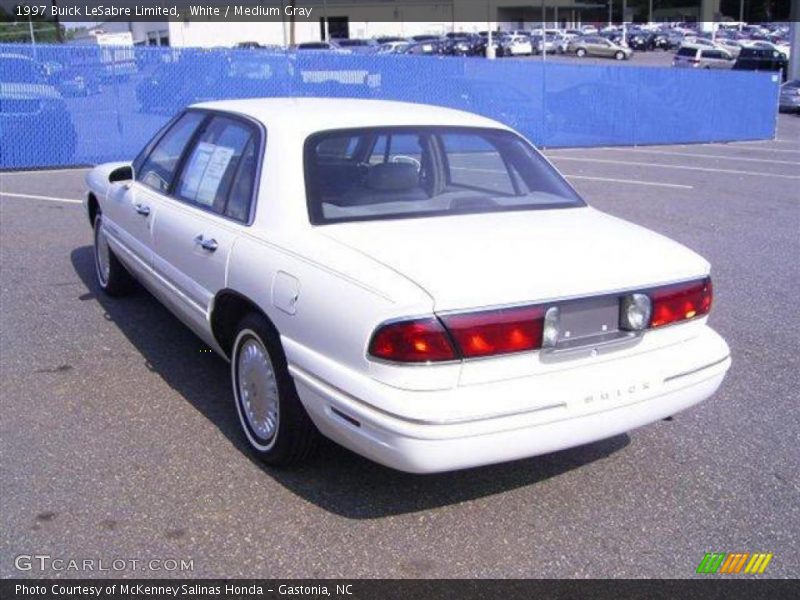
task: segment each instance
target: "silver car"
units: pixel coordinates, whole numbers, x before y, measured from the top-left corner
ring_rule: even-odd
[[[734,62],[733,57],[728,51],[721,48],[715,48],[703,46],[689,45],[685,45],[680,48],[674,57],[673,62],[673,67],[688,68],[711,69],[732,69]]]
[[[626,60],[631,58],[633,51],[629,48],[621,46],[605,38],[598,36],[586,36],[570,43],[570,49],[580,58],[587,56],[594,56],[614,58],[617,60]]]
[[[800,80],[789,80],[781,86],[779,106],[781,112],[796,112],[800,111]]]
[[[734,59],[737,58],[742,49],[742,45],[739,41],[730,39],[717,39],[717,46],[722,48],[731,54]]]

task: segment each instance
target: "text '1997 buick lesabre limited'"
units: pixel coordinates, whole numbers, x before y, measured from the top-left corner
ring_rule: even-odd
[[[660,235],[590,208],[531,144],[504,125],[473,114],[431,106],[380,101],[276,98],[211,102],[190,107],[167,124],[133,162],[99,165],[88,174],[87,210],[93,227],[98,284],[111,296],[125,293],[136,278],[231,365],[234,404],[251,449],[268,464],[287,465],[309,456],[321,434],[379,463],[410,472],[436,472],[519,459],[595,441],[665,418],[714,394],[731,363],[726,342],[706,324],[713,297],[708,262],[688,249]]]

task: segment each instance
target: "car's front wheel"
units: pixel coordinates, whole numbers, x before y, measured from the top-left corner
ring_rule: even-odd
[[[616,60],[623,60],[625,59],[625,55],[624,52],[620,51],[617,51],[617,53],[615,55]]]
[[[319,433],[302,405],[289,372],[279,336],[269,322],[258,314],[250,314],[240,322],[231,353],[231,373],[235,404],[242,429],[254,454],[263,462],[276,466],[286,466],[300,462],[312,455],[318,443]]]
[[[110,248],[106,231],[103,226],[103,218],[102,213],[98,212],[95,218],[94,227],[94,260],[96,277],[99,285],[104,292],[112,296],[122,296],[130,292],[134,286],[134,280]]]
[[[576,52],[577,57],[582,58],[586,56],[586,50],[582,48],[579,48]]]

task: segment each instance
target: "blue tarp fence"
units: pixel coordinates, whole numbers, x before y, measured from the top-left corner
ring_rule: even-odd
[[[260,50],[0,44],[0,169],[76,165],[131,159],[168,118],[188,104],[213,99],[282,96],[350,97],[400,100],[442,105],[479,113],[514,127],[538,145],[550,147],[691,143],[765,139],[775,137],[779,79],[771,74],[736,71],[717,71],[569,63],[551,61],[384,55],[349,55],[326,52],[291,52]]]

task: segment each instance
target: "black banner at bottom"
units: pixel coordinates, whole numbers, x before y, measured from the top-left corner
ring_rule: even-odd
[[[265,600],[294,598],[352,600],[379,598],[389,600],[444,599],[455,598],[462,600],[493,598],[529,600],[539,598],[566,600],[589,598],[593,600],[622,600],[626,598],[644,598],[651,600],[701,597],[705,600],[742,599],[752,600],[767,599],[781,600],[800,596],[800,586],[797,580],[709,579],[686,580],[284,580],[136,580],[114,579],[81,580],[11,579],[0,581],[0,600],[7,600]]]

